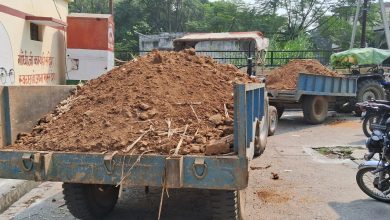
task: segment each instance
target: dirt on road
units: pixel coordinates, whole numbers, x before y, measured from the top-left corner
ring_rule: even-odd
[[[266,189],[256,192],[258,197],[262,202],[267,203],[283,203],[287,202],[292,199],[290,197],[274,191],[275,190],[269,189]]]
[[[255,81],[240,71],[234,66],[219,64],[209,57],[197,56],[192,49],[180,52],[164,52],[154,51],[146,56],[140,57],[121,66],[96,79],[89,81],[83,86],[79,86],[67,100],[62,101],[56,110],[42,118],[32,132],[19,134],[16,143],[8,148],[23,150],[80,152],[108,152],[118,151],[128,153],[136,153],[151,152],[165,154],[171,153],[181,142],[179,154],[221,154],[230,152],[233,132],[233,84],[238,83],[246,83]],[[209,147],[215,145],[222,138],[225,142],[217,149]]]
[[[304,73],[317,75],[336,76],[342,76],[337,72],[329,69],[322,65],[319,61],[315,60],[308,59],[306,60],[292,60],[287,64],[281,67],[275,69],[271,71],[267,74],[267,78],[266,85],[268,89],[287,90],[294,90],[296,89],[298,77],[300,73]]]

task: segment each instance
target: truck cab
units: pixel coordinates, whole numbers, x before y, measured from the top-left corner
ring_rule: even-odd
[[[174,49],[178,51],[189,48],[194,48],[197,54],[201,55],[210,56],[217,61],[224,64],[232,64],[236,66],[241,70],[244,71],[253,76],[257,75],[261,72],[261,68],[265,62],[266,53],[269,45],[269,40],[260,32],[228,32],[226,33],[194,33],[186,35],[185,36],[174,41]]]

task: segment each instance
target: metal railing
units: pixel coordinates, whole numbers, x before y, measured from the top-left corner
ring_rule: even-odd
[[[268,51],[266,57],[265,66],[270,67],[274,67],[284,65],[293,59],[314,59],[318,60],[324,65],[328,65],[330,61],[330,57],[333,51],[323,50],[303,50],[301,51]],[[258,53],[254,51],[215,51],[209,50],[211,51],[197,51],[197,54],[214,57],[213,58],[221,63],[229,63],[235,65],[239,67],[246,66],[248,57],[254,57]],[[120,60],[126,61],[134,59],[137,56],[145,54],[151,51],[115,51],[115,57]]]
[[[289,62],[290,60],[295,59],[314,59],[318,60],[321,64],[326,65],[330,64],[330,57],[333,52],[329,50],[304,50],[300,51],[268,51],[267,53],[266,62],[266,66],[280,66],[285,64]]]

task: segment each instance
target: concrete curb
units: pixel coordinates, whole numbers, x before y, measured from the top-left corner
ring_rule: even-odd
[[[0,214],[4,212],[6,210],[14,203],[27,193],[40,184],[40,182],[38,182],[22,180],[0,179]]]

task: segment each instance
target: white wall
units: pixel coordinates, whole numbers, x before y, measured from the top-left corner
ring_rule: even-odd
[[[33,41],[30,37],[30,22],[25,20],[21,15],[26,14],[36,16],[54,18],[66,22],[66,18],[68,13],[68,1],[62,0],[1,0],[0,4],[7,7],[18,11],[19,16],[12,15],[8,12],[0,11],[0,22],[4,28],[3,33],[0,39],[0,44],[5,45],[10,44],[12,51],[7,57],[0,60],[0,65],[9,65],[7,59],[12,59],[13,63],[13,68],[15,72],[15,79],[13,83],[2,83],[0,80],[0,85],[48,85],[63,84],[65,81],[65,52],[66,36],[65,31],[47,26],[42,26],[42,41]],[[9,35],[9,41],[3,36]]]
[[[110,70],[114,68],[114,54],[112,51],[100,50],[73,49],[72,49],[67,49],[67,68],[68,72],[67,74],[70,80],[88,80],[96,78]]]

